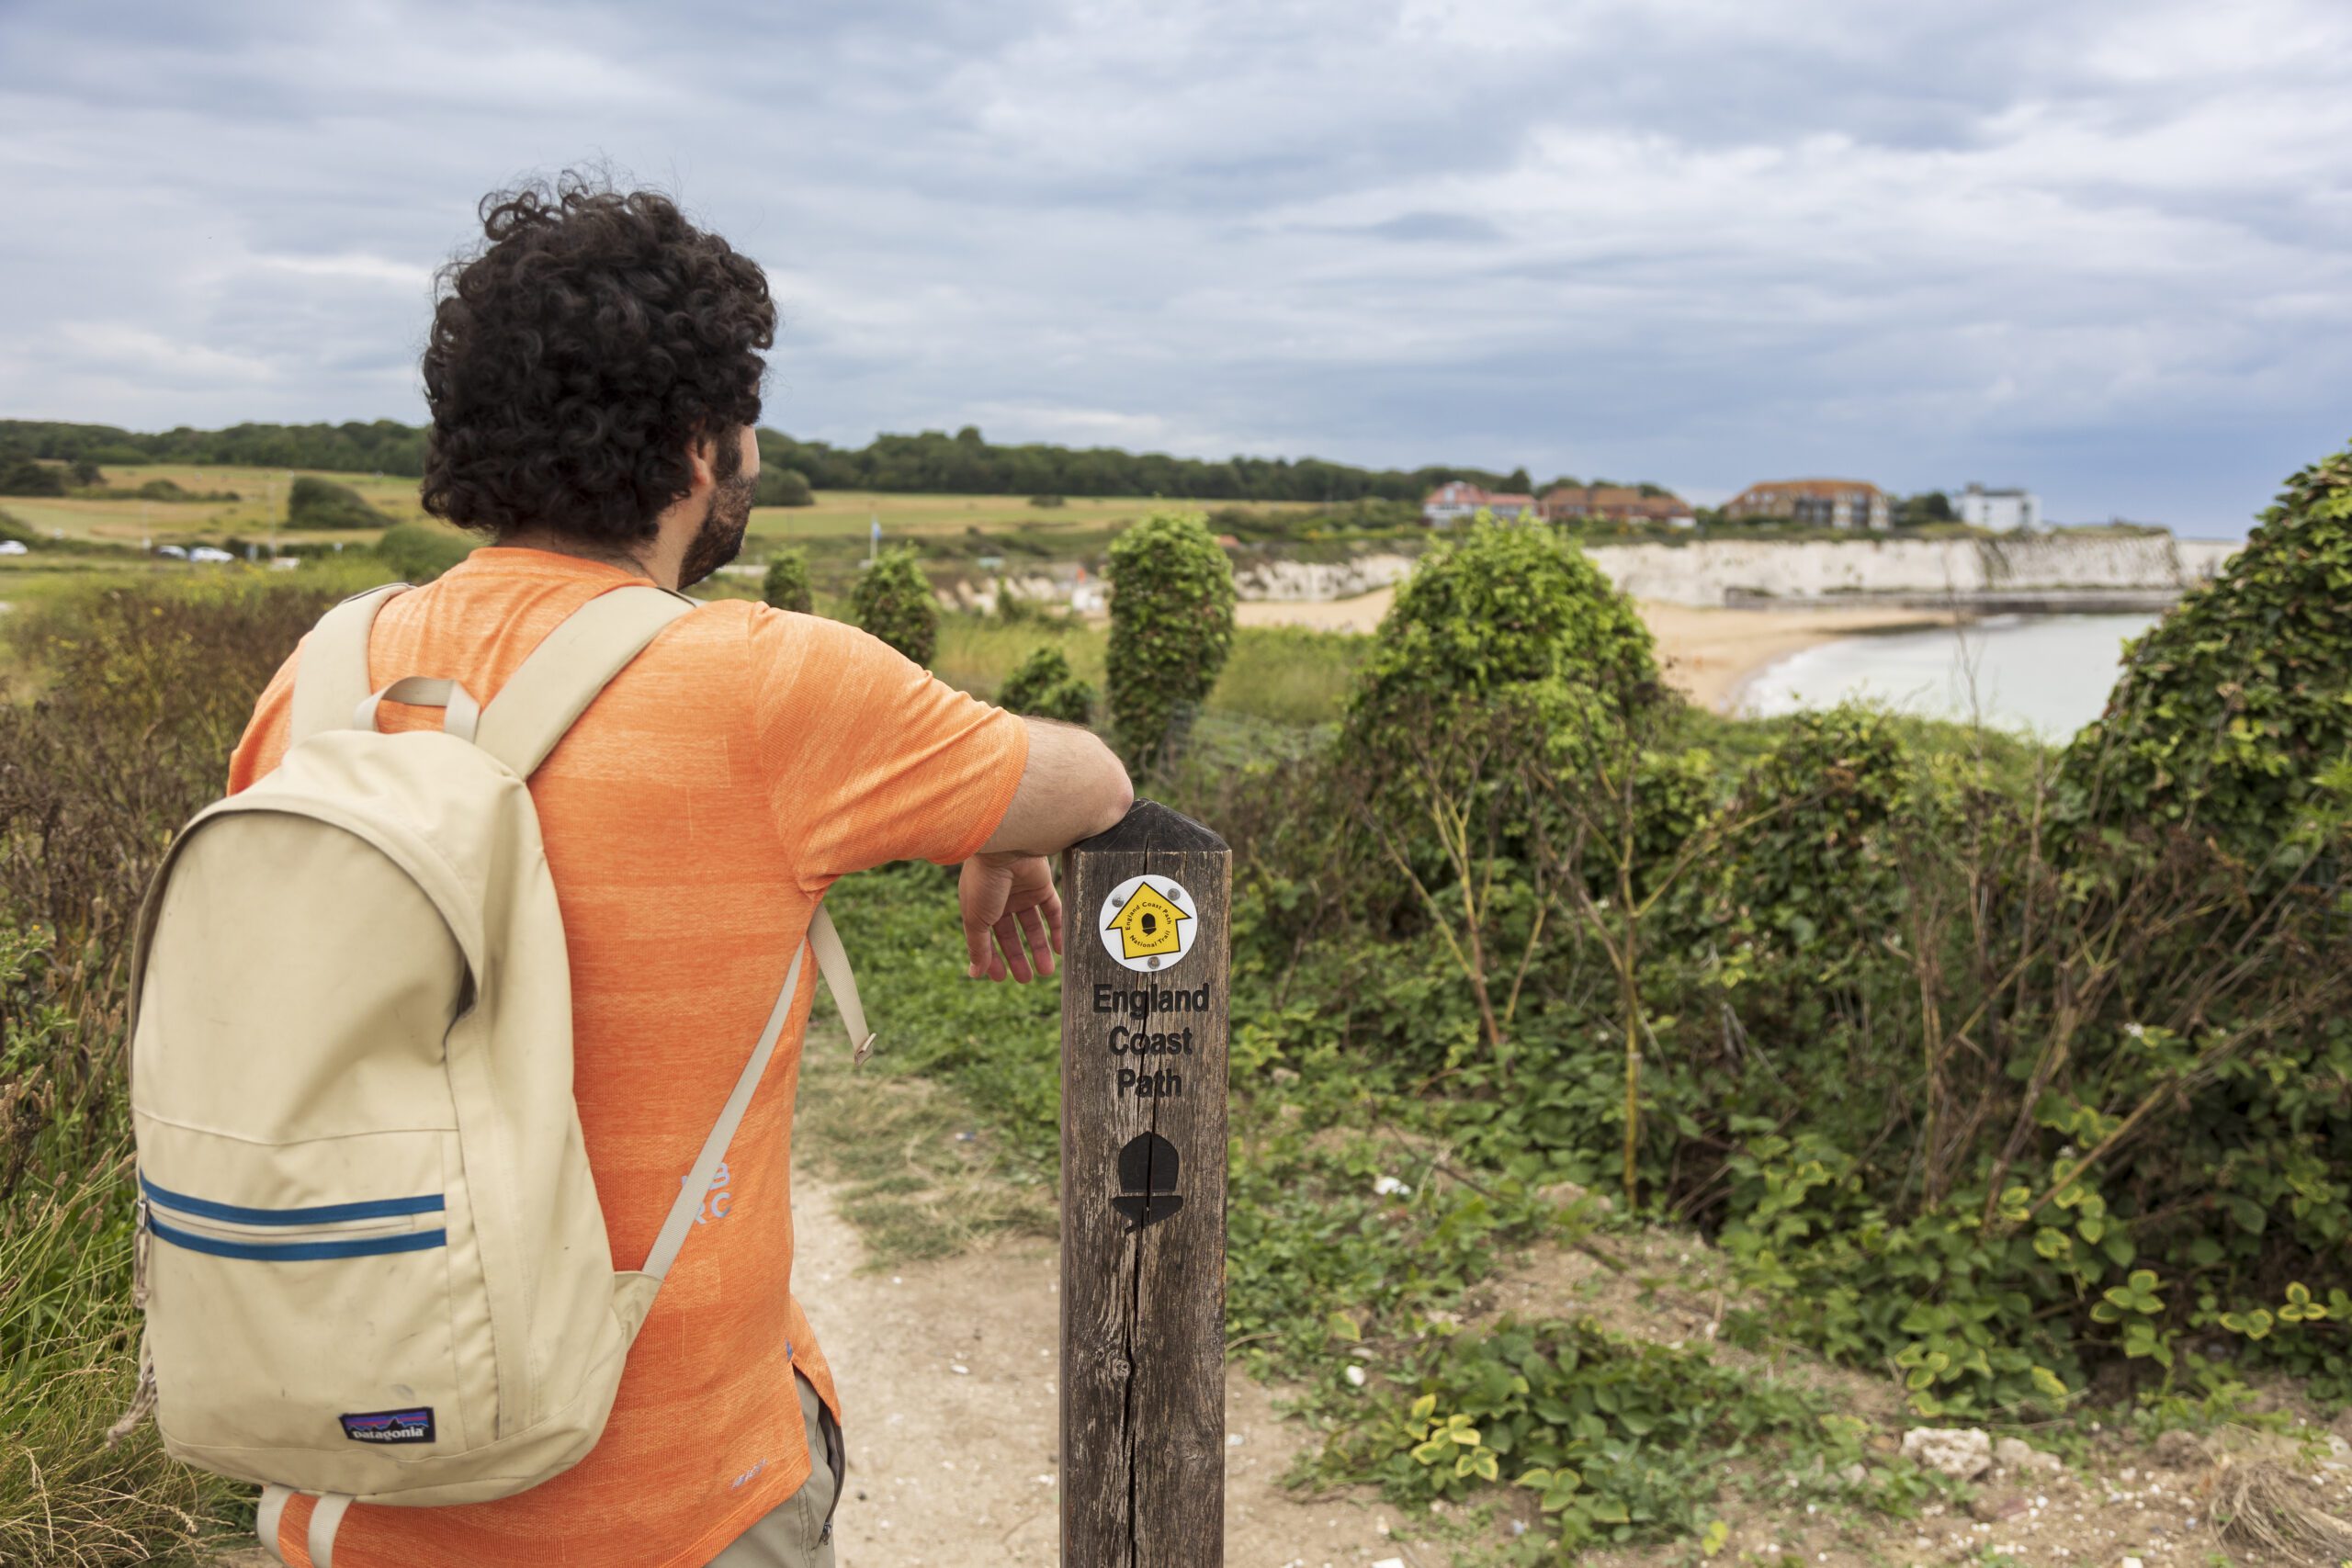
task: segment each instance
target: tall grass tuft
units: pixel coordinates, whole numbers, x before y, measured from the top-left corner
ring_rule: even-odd
[[[18,1201],[0,1228],[0,1562],[85,1568],[191,1558],[202,1545],[229,1534],[242,1524],[235,1485],[168,1461],[152,1424],[110,1449],[104,1436],[134,1391],[138,1321],[130,1305],[130,1159],[127,1150],[81,1180]]]
[[[176,827],[224,787],[228,756],[263,684],[337,591],[231,578],[164,592],[97,585],[18,612],[7,627],[21,692],[0,692],[0,1562],[98,1565],[183,1556],[234,1522],[238,1488],[169,1462],[151,1427],[109,1449],[104,1434],[132,1395],[139,1321],[130,1303],[131,1156],[122,1058],[130,935],[145,886]]]

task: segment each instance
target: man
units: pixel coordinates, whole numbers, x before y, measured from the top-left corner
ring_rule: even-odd
[[[567,930],[574,1003],[576,1098],[615,1258],[644,1256],[760,1031],[784,968],[834,878],[900,858],[961,863],[961,907],[972,978],[1025,980],[1050,974],[1063,938],[1049,856],[1120,819],[1133,798],[1124,769],[1088,731],[1012,716],[956,692],[854,627],[724,600],[674,622],[606,688],[529,781]],[[453,677],[485,704],[550,628],[601,591],[628,582],[692,585],[738,553],[760,464],[753,432],[774,311],[761,270],[655,194],[615,193],[570,180],[484,201],[485,247],[447,272],[423,367],[432,421],[423,495],[429,511],[495,539],[430,586],[394,598],[379,615],[370,648],[372,685],[413,673]],[[727,1157],[725,1201],[707,1203],[631,1352],[600,1443],[572,1470],[500,1502],[435,1508],[354,1506],[335,1540],[334,1568],[700,1568],[827,1564],[843,1460],[833,1378],[790,1285],[789,1140],[813,973]],[[269,772],[286,750],[297,651],[266,691],[232,764],[232,792]],[[300,1564],[308,1504],[298,1499],[280,1526],[280,1552]],[[385,704],[383,729],[437,726],[440,710]]]

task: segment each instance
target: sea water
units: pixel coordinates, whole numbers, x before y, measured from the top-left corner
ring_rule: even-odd
[[[1990,617],[1965,626],[1840,638],[1789,656],[1757,674],[1740,693],[1737,711],[1753,716],[1777,716],[1858,698],[1922,716],[1985,723],[2060,741],[2099,715],[2120,671],[2124,644],[2154,625],[2155,615],[2136,614]]]

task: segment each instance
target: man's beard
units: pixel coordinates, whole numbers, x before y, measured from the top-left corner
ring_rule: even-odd
[[[753,478],[739,473],[717,482],[709,509],[682,561],[680,587],[684,589],[700,581],[736,558],[743,543],[756,485]]]

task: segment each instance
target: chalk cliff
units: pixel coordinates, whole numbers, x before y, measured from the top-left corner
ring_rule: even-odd
[[[1597,546],[1588,552],[1600,570],[1634,597],[1696,606],[1722,605],[1732,593],[1797,599],[1828,595],[2056,591],[2163,592],[2183,589],[2215,575],[2237,544],[2154,536],[2076,538],[2060,536],[2007,540],[1858,540],[1828,542],[1703,542]],[[1411,570],[1410,556],[1385,551],[1334,564],[1254,559],[1237,569],[1237,588],[1242,599],[1297,602],[1347,598],[1402,581]]]

